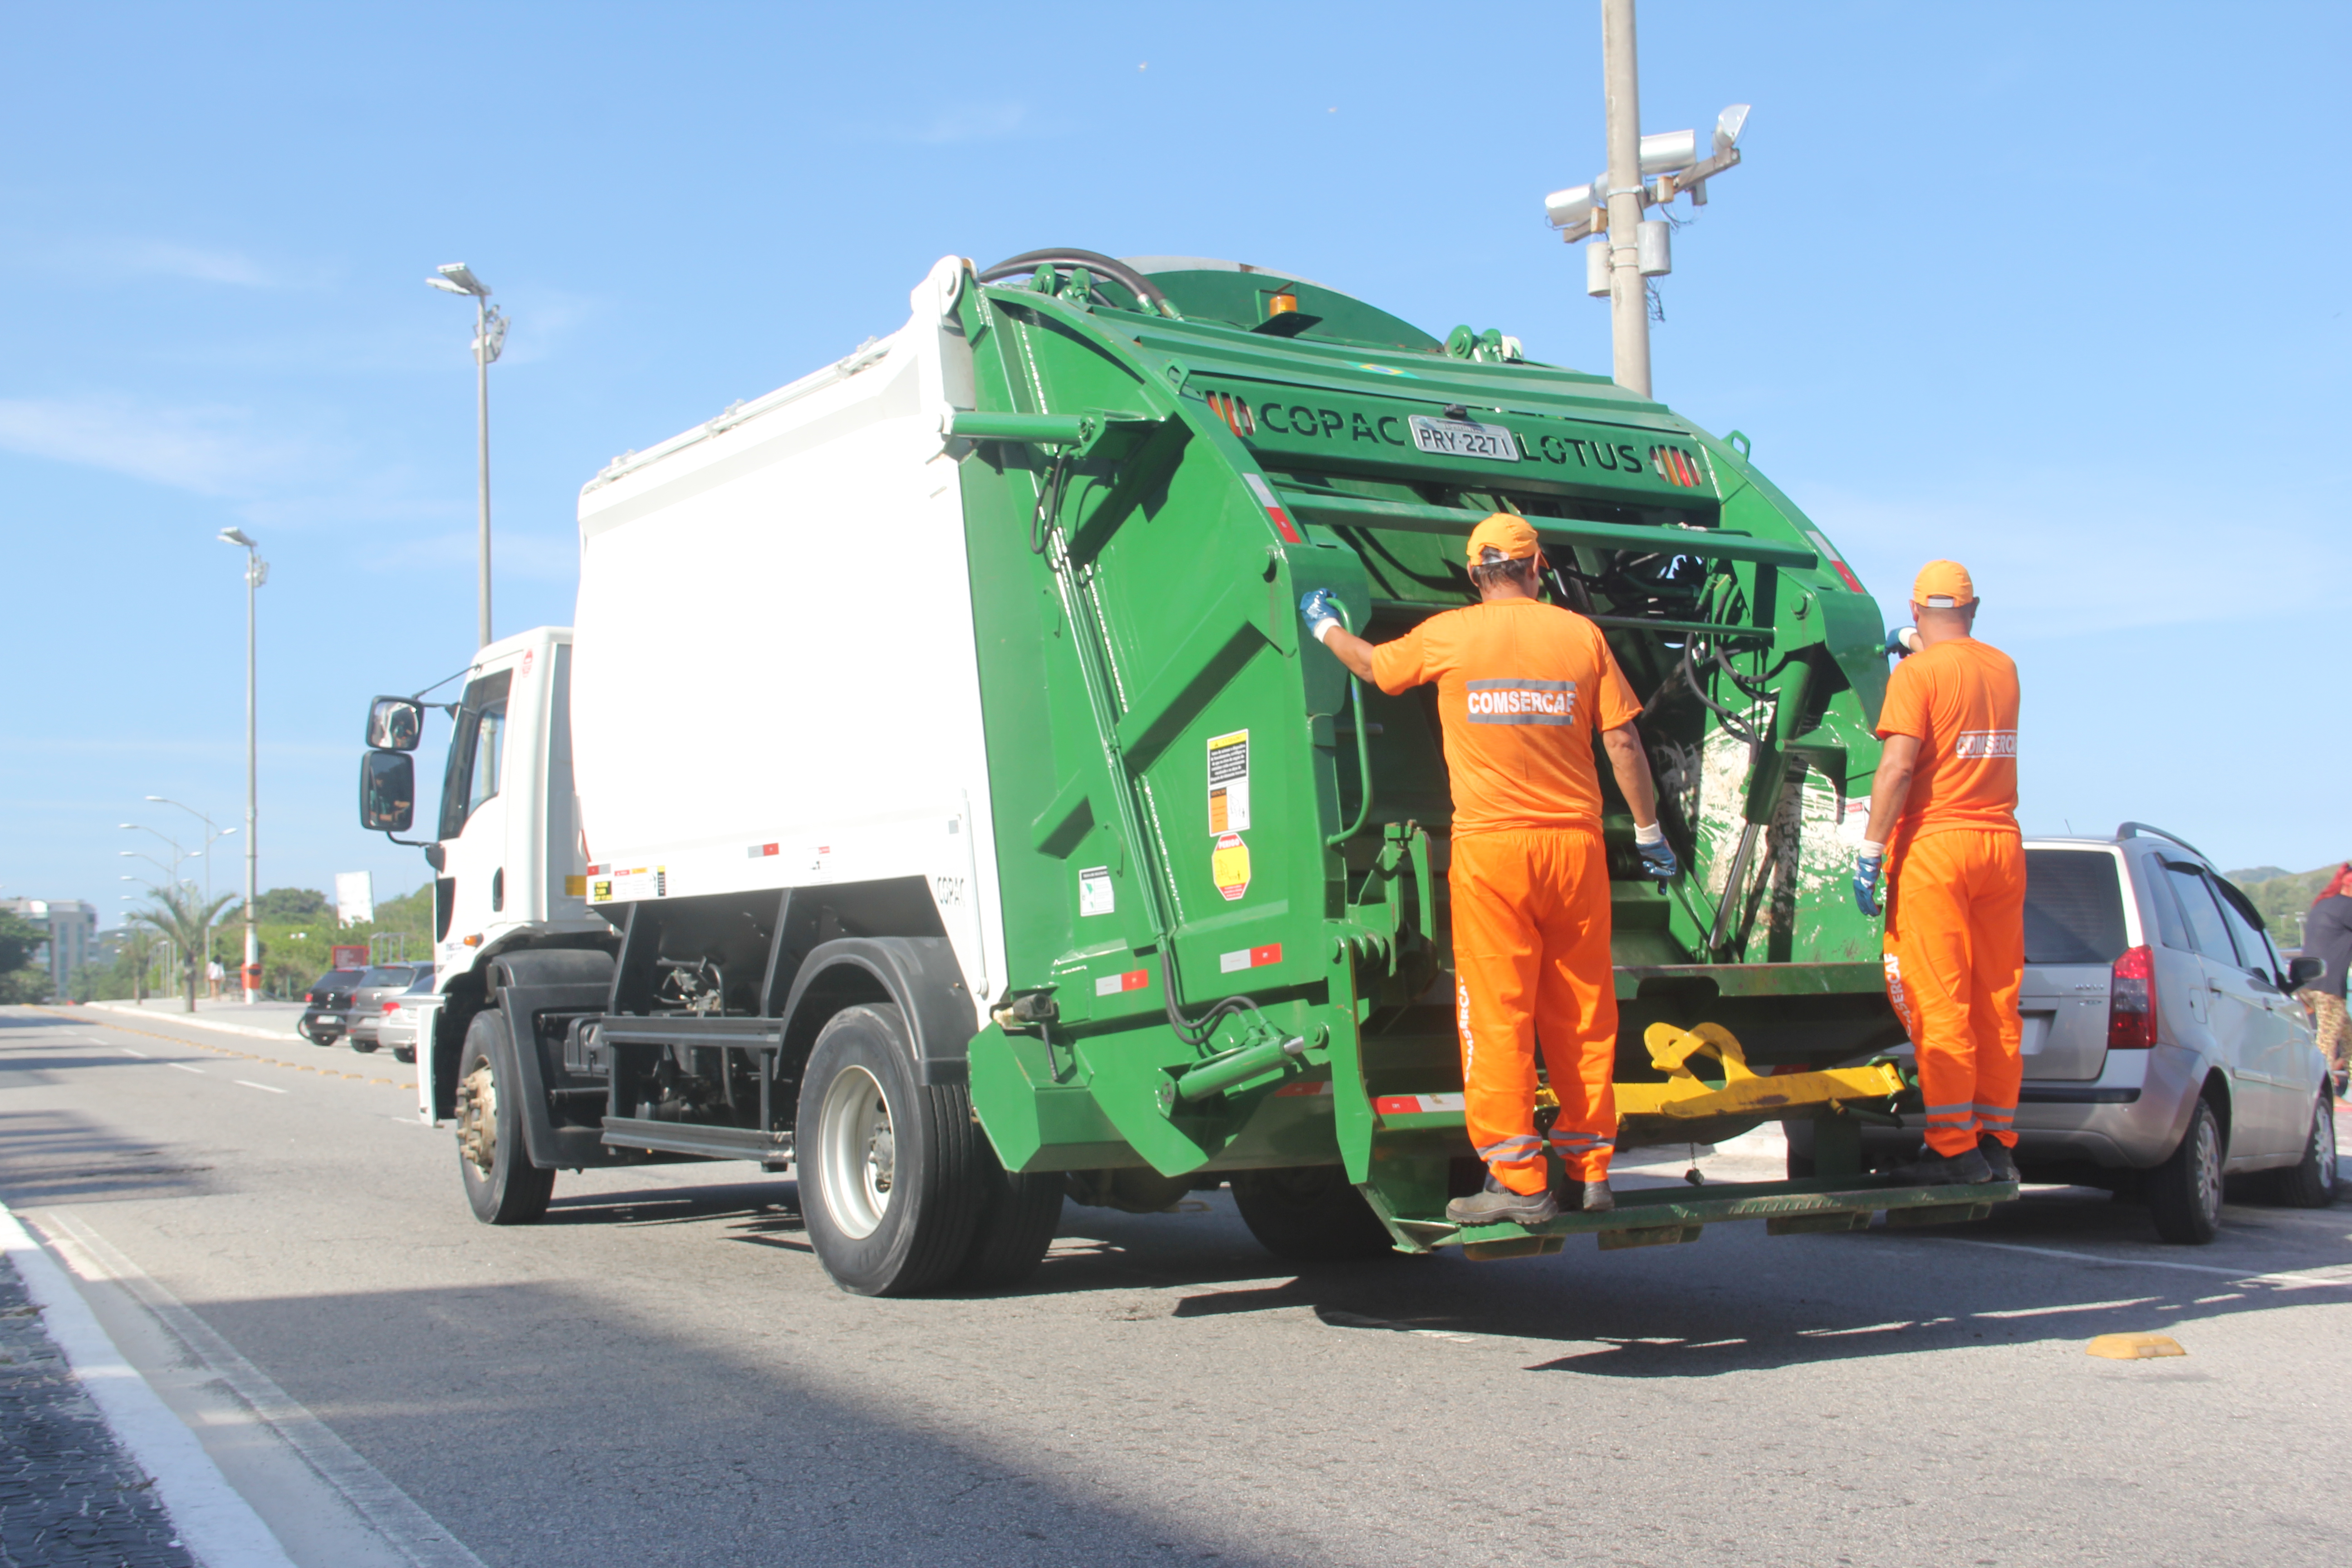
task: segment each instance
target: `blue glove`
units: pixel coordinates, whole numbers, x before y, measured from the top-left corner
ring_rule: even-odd
[[[1857,860],[1853,884],[1856,903],[1864,916],[1876,917],[1882,913],[1882,907],[1877,896],[1877,888],[1883,867],[1883,852],[1878,855],[1862,855]]]
[[[1300,601],[1300,609],[1310,636],[1320,641],[1326,626],[1342,624],[1337,607],[1336,597],[1328,588],[1318,588],[1303,595]]]
[[[1663,881],[1672,879],[1678,872],[1678,861],[1670,846],[1662,840],[1656,845],[1637,846],[1644,871],[1651,876]]]
[[[1891,628],[1887,633],[1883,647],[1883,653],[1899,658],[1909,656],[1915,649],[1905,640],[1905,633],[1916,634],[1916,627],[1906,626]]]

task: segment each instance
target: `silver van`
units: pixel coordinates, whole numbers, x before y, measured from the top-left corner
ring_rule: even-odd
[[[2024,1077],[2016,1120],[2018,1164],[2024,1181],[2098,1186],[2146,1202],[2165,1240],[2202,1245],[2218,1234],[2225,1177],[2257,1173],[2261,1195],[2296,1206],[2323,1207],[2336,1200],[2337,1178],[2332,1083],[2305,1007],[2292,994],[2318,973],[2316,959],[2284,960],[2252,903],[2185,840],[2142,824],[2124,823],[2113,838],[2027,837],[2026,961],[2020,1003]],[[1907,1115],[1905,1128],[1867,1128],[1864,1156],[1877,1167],[1913,1157],[1921,1135]],[[1790,1123],[1791,1172],[1811,1167],[1810,1123]]]

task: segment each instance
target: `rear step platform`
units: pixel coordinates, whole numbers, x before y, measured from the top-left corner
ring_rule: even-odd
[[[1533,1228],[1507,1223],[1464,1227],[1443,1220],[1390,1219],[1400,1250],[1423,1254],[1443,1246],[1461,1245],[1467,1258],[1486,1260],[1558,1253],[1570,1236],[1593,1234],[1602,1250],[1695,1241],[1706,1224],[1762,1218],[1772,1236],[1855,1230],[1866,1228],[1874,1213],[1885,1212],[1889,1226],[1919,1226],[1961,1223],[1988,1217],[1993,1205],[2016,1199],[2020,1187],[2011,1182],[1930,1186],[1900,1184],[1891,1176],[1854,1175],[1786,1181],[1618,1192],[1615,1209],[1599,1213],[1568,1212]]]

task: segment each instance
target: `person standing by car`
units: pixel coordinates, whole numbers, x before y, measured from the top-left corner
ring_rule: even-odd
[[[1918,648],[1891,672],[1876,731],[1885,743],[1853,888],[1864,914],[1878,915],[1877,884],[1890,851],[1894,865],[1886,900],[1883,960],[1888,996],[1914,1045],[1927,1121],[1925,1152],[1899,1174],[1926,1184],[2016,1180],[2013,1121],[2021,1080],[2020,995],[2024,957],[2025,860],[2015,813],[2020,688],[2014,661],[1970,635],[1979,604],[1969,572],[1957,562],[1937,560],[1921,568],[1912,595]]]
[[[2327,1060],[2338,1098],[2347,1092],[2349,1041],[2347,1037],[2347,966],[2352,964],[2352,861],[2341,867],[2315,900],[2304,921],[2303,953],[2324,961],[2326,969],[2313,983],[2297,992],[2297,996],[2312,1010],[2316,1025],[2316,1044]]]

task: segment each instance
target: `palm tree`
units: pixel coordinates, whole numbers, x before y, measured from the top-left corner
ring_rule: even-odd
[[[173,887],[150,889],[156,903],[149,908],[132,912],[131,920],[157,931],[172,940],[181,953],[186,1012],[194,1013],[197,984],[202,963],[200,956],[209,951],[209,930],[225,907],[238,901],[235,894],[224,894],[208,902],[191,883]]]

